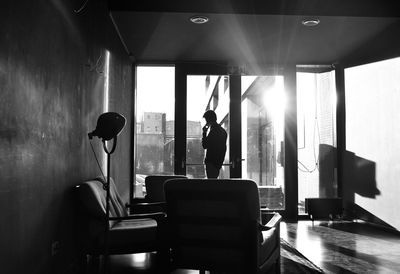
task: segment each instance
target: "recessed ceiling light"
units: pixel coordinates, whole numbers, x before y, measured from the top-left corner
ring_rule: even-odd
[[[320,22],[320,20],[315,18],[307,18],[309,19],[304,19],[302,22],[303,25],[309,27],[315,26],[319,24]]]
[[[208,22],[209,20],[209,18],[205,16],[199,15],[195,15],[190,18],[190,21],[195,24],[203,24]]]

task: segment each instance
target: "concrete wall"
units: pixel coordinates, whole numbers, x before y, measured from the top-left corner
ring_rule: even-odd
[[[104,109],[104,94],[106,79],[109,78],[110,111],[116,111],[127,117],[127,125],[119,139],[117,150],[113,156],[113,174],[120,190],[127,198],[130,174],[130,136],[132,75],[130,62],[125,53],[109,19],[105,1],[90,1],[80,14],[74,12],[84,1],[57,0],[39,1],[21,0],[2,3],[0,11],[0,198],[0,253],[2,273],[74,273],[76,269],[76,254],[75,231],[76,226],[72,186],[99,174],[86,134],[95,128],[97,119]],[[92,139],[98,157],[103,152],[98,139]],[[54,241],[59,241],[58,255],[52,256],[51,246]],[[105,74],[106,54],[107,49],[110,53],[109,75]]]

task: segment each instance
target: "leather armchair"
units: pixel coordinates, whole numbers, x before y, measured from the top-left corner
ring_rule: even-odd
[[[107,248],[108,254],[126,254],[143,252],[156,251],[161,249],[159,235],[158,222],[161,222],[165,215],[161,213],[147,214],[129,215],[113,181],[111,177],[110,182],[110,215],[108,237],[107,243],[104,242],[104,236],[106,225],[105,221],[106,207],[106,192],[103,188],[104,181],[100,179],[89,180],[75,187],[79,201],[78,205],[80,221],[79,234],[79,241],[81,245],[81,253],[88,255],[99,255],[104,254],[105,244],[107,244]]]
[[[177,268],[215,271],[220,271],[226,273],[268,273],[280,271],[280,243],[279,226],[281,218],[279,214],[264,215],[265,225],[261,221],[260,207],[258,189],[256,183],[250,180],[236,179],[173,179],[165,182],[166,208],[169,239],[168,243],[171,253],[171,269]]]

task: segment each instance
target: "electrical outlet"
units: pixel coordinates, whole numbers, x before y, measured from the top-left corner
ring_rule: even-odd
[[[58,241],[53,241],[51,245],[51,256],[55,256],[59,253],[60,249],[60,242]]]

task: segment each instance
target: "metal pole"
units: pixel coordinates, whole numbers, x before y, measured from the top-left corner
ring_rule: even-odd
[[[110,164],[111,160],[110,156],[115,150],[117,143],[117,137],[116,135],[113,139],[113,145],[110,151],[109,151],[107,147],[106,142],[104,139],[102,140],[103,144],[104,151],[106,152],[107,156],[107,181],[105,186],[102,187],[106,190],[106,209],[105,224],[104,245],[104,265],[103,263],[104,268],[103,272],[106,273],[108,272],[108,254],[109,252],[108,247],[108,243],[109,223],[109,216],[110,206],[109,202],[110,198]]]
[[[110,206],[109,202],[110,196],[110,156],[113,151],[109,152],[107,149],[105,141],[103,139],[103,146],[105,151],[107,155],[107,181],[105,186],[104,187],[106,191],[106,210],[105,223],[104,244],[104,260],[103,267],[104,267],[103,271],[104,273],[108,273],[108,242],[109,222],[109,216]]]

